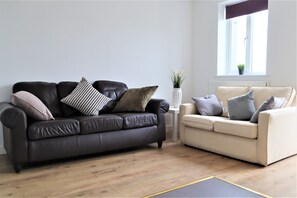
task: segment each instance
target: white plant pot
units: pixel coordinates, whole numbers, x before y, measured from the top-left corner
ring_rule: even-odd
[[[174,88],[173,91],[172,98],[173,96],[172,100],[173,98],[172,102],[172,106],[175,108],[179,108],[180,105],[182,101],[182,92],[181,88]]]

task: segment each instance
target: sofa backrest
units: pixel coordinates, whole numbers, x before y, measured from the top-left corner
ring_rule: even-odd
[[[40,99],[51,112],[54,117],[59,117],[80,116],[84,114],[75,109],[59,101],[63,98],[67,96],[75,89],[78,84],[78,82],[63,81],[57,84],[56,83],[44,82],[37,81],[35,82],[18,82],[13,85],[13,93],[20,91],[27,91],[31,93]],[[117,102],[128,89],[127,85],[123,83],[119,82],[111,81],[96,81],[93,83],[93,87],[103,94],[112,99],[110,103],[104,107],[100,113],[107,113],[111,111],[114,106]]]
[[[228,110],[227,101],[228,99],[234,97],[242,95],[248,93],[250,90],[253,91],[255,108],[258,109],[263,102],[264,102],[272,96],[282,98],[284,98],[284,102],[281,107],[281,108],[293,106],[296,106],[295,102],[296,92],[292,87],[247,87],[249,86],[241,87],[233,87],[219,86],[216,91],[216,95],[218,99],[223,106],[224,110],[223,112],[223,116],[228,117],[227,108]]]
[[[254,96],[254,102],[256,109],[259,108],[260,105],[272,96],[277,97],[284,98],[284,101],[281,107],[281,108],[288,107],[292,106],[295,98],[296,92],[292,87],[251,87],[252,92],[253,90]]]
[[[99,113],[110,113],[116,104],[128,89],[127,85],[121,82],[110,81],[104,80],[98,80],[93,83],[93,87],[99,91],[99,92],[112,99]]]
[[[55,83],[43,82],[39,82],[35,81],[37,82],[19,82],[15,84],[14,84],[12,89],[13,93],[20,91],[26,91],[31,93],[40,99],[47,107],[51,112],[54,117],[58,117],[62,116],[62,112],[60,106],[60,102],[58,97],[57,88],[57,84]]]
[[[78,84],[78,82],[64,81],[63,81],[57,84],[57,91],[59,99],[59,101],[70,94],[76,87]],[[68,105],[61,102],[60,101],[60,105],[63,117],[75,116],[79,116],[83,115],[82,113]]]
[[[93,87],[99,91],[99,92],[112,99],[113,100],[118,101],[122,96],[128,89],[127,85],[121,82],[110,81],[104,80],[98,80],[93,83]]]

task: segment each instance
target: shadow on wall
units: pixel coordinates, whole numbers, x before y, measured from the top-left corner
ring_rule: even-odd
[[[6,85],[4,86],[0,86],[0,102],[7,102],[11,100],[12,89],[12,85]]]

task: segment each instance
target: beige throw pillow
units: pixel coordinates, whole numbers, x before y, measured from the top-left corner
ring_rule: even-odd
[[[113,111],[114,112],[144,112],[147,104],[155,92],[157,90],[158,86],[150,86],[148,87],[138,88],[130,89],[122,96],[120,100],[115,107]]]
[[[31,117],[37,120],[53,120],[54,118],[51,113],[49,109],[45,106],[41,100],[34,95],[26,91],[20,91],[13,94],[12,95],[12,104],[24,110],[24,112],[30,116]]]

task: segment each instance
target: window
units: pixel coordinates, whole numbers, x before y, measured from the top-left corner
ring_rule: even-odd
[[[224,6],[225,12],[225,18],[223,19],[224,25],[218,28],[224,28],[225,33],[218,39],[224,39],[224,42],[220,42],[225,46],[218,52],[224,54],[218,60],[222,62],[218,64],[218,70],[218,75],[237,75],[238,73],[237,64],[245,64],[245,74],[250,75],[266,75],[266,62],[267,40],[268,16],[268,12],[267,8],[268,4],[268,0],[260,0],[256,1],[250,0],[236,4]]]

